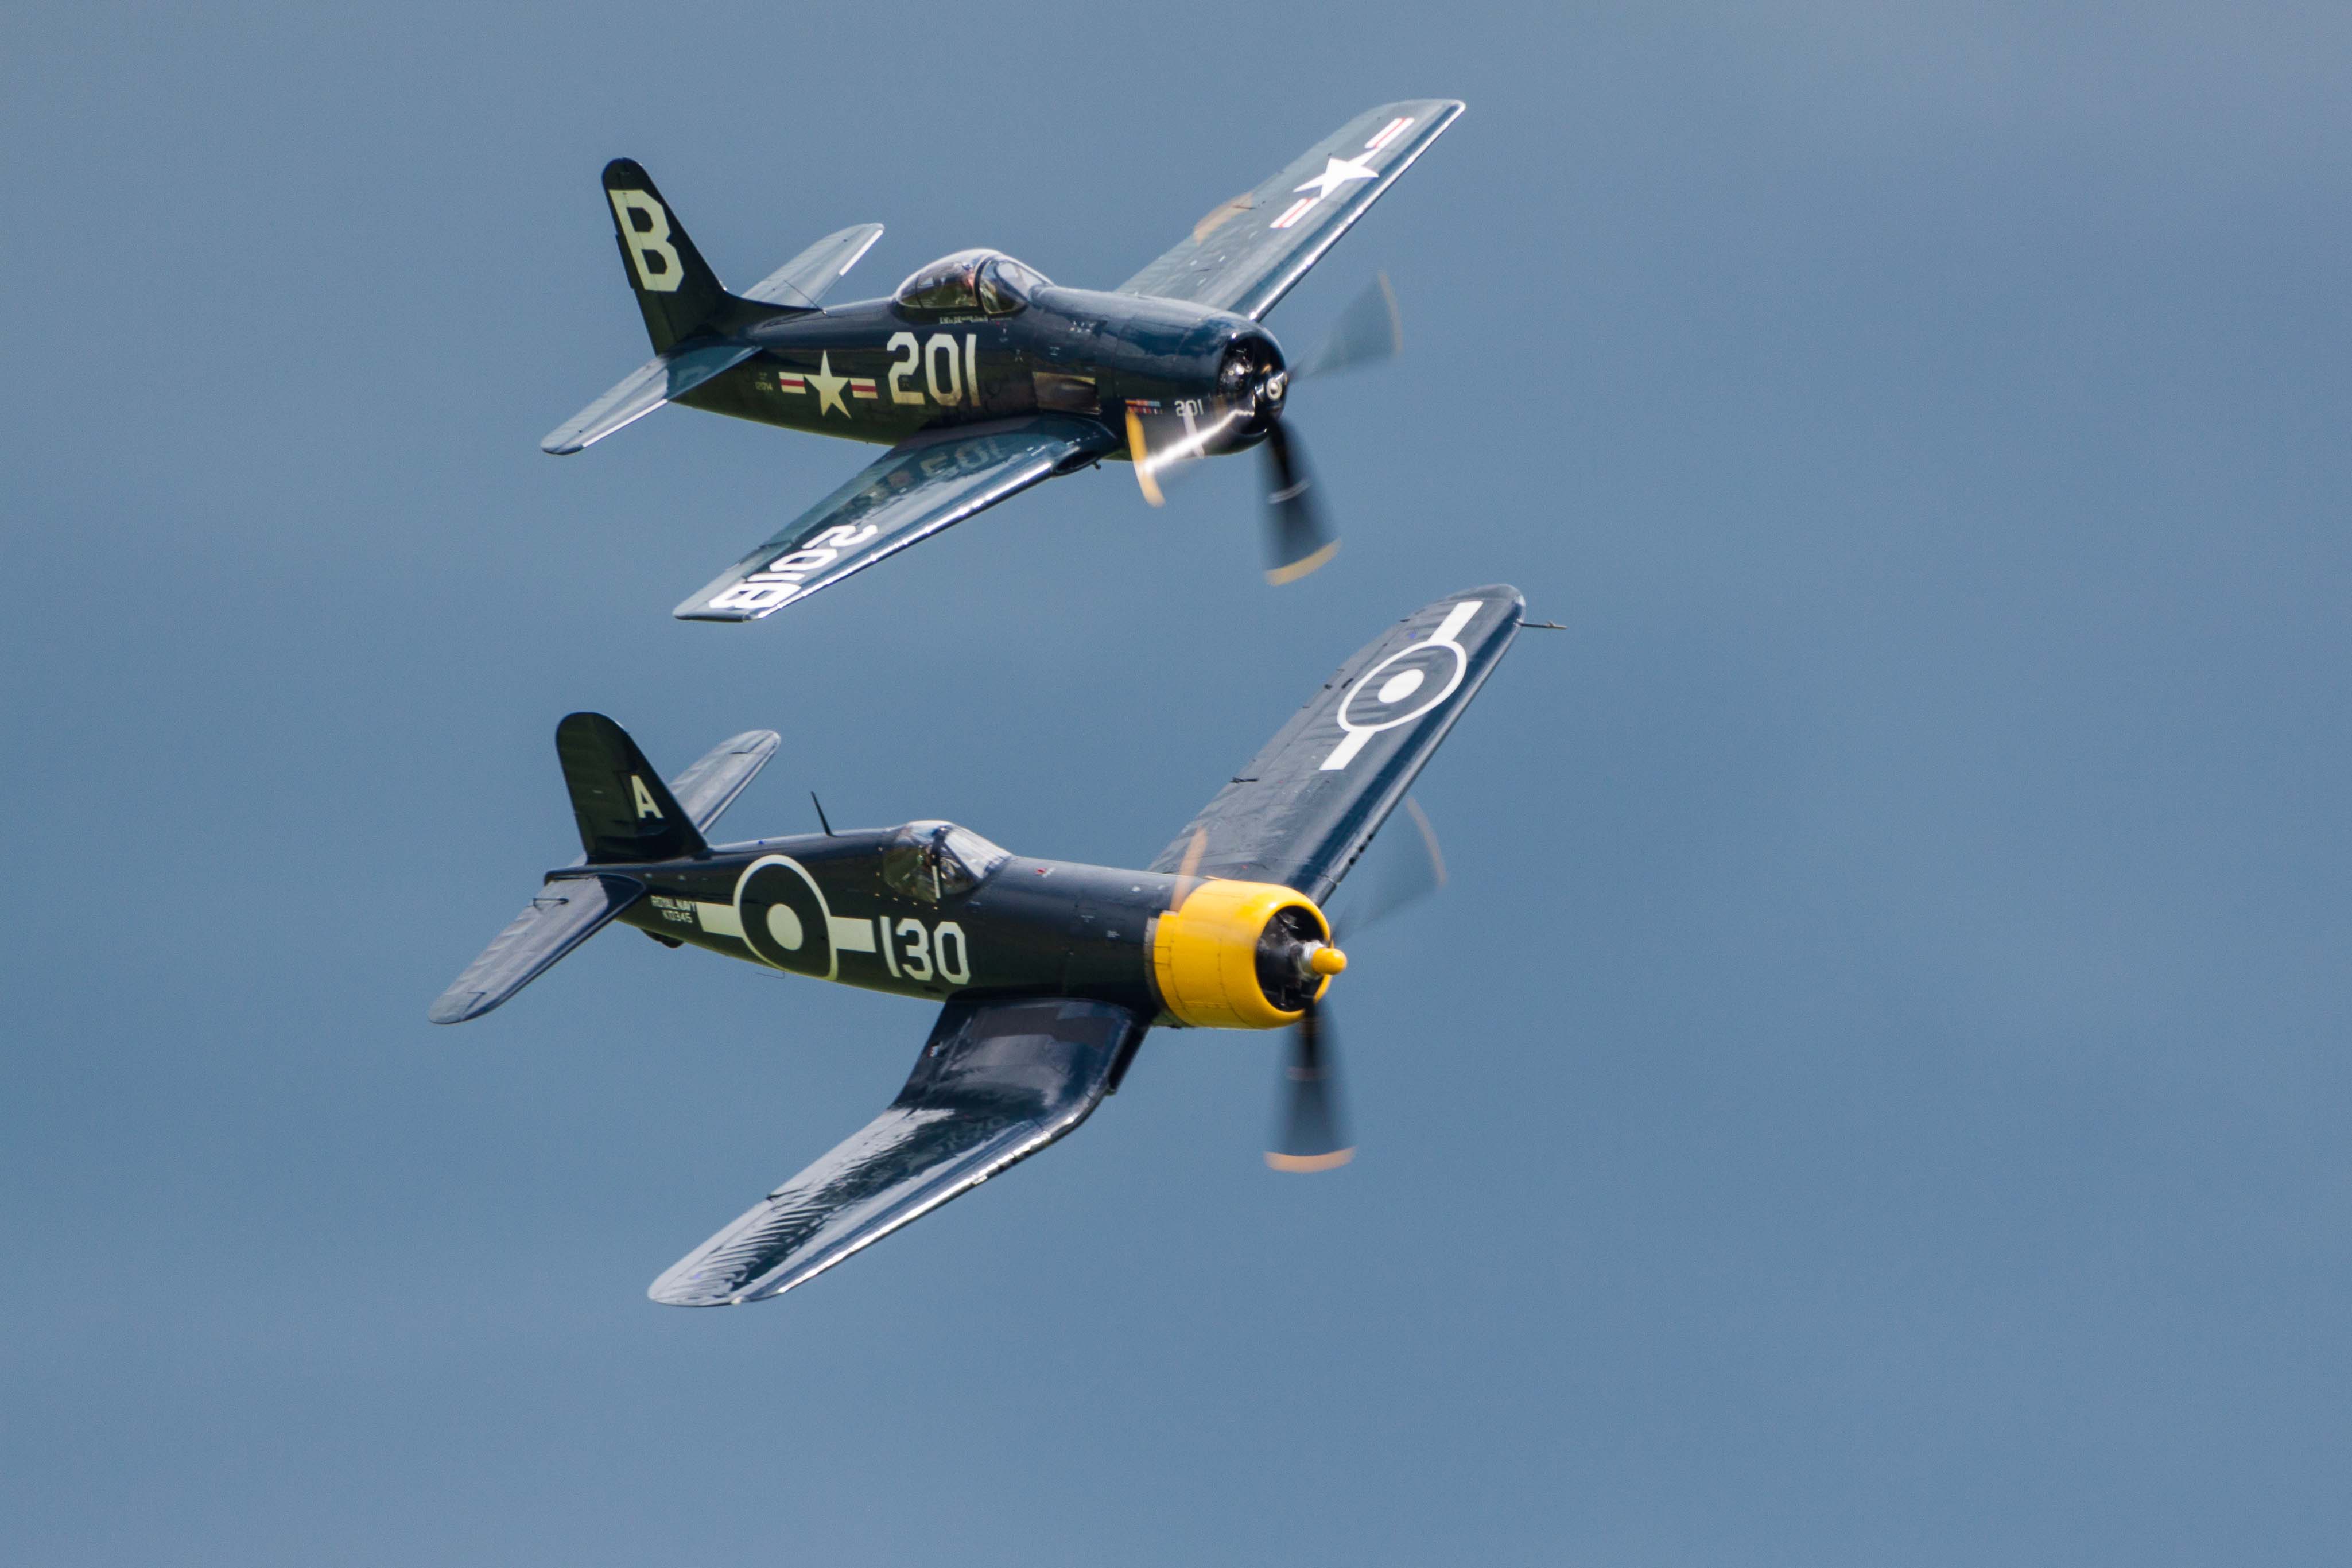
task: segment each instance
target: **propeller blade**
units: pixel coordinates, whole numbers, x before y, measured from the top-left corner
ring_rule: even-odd
[[[1402,348],[1402,320],[1396,296],[1384,271],[1343,310],[1308,363],[1297,374],[1303,378],[1328,374],[1395,357]]]
[[[1341,1134],[1336,1079],[1328,1026],[1319,1005],[1310,1001],[1292,1031],[1292,1055],[1286,1071],[1287,1100],[1275,1147],[1264,1156],[1269,1167],[1284,1172],[1310,1173],[1338,1168],[1352,1160],[1355,1152]]]
[[[1427,816],[1410,795],[1402,801],[1402,824],[1392,817],[1349,875],[1348,900],[1332,911],[1335,943],[1357,935],[1444,885],[1448,875],[1439,843]]]
[[[1188,845],[1177,876],[1171,886],[1169,909],[1172,911],[1180,909],[1199,882],[1197,872],[1207,847],[1208,833],[1206,827],[1197,828]]]
[[[1127,430],[1130,460],[1142,495],[1149,504],[1156,508],[1164,506],[1164,497],[1157,483],[1145,429],[1140,415],[1130,406],[1127,415]]]
[[[1317,570],[1335,554],[1339,542],[1325,523],[1303,456],[1279,420],[1270,423],[1263,445],[1267,457],[1270,564],[1266,574],[1269,582],[1277,585],[1292,582]]]
[[[1129,452],[1144,499],[1154,507],[1164,505],[1162,483],[1222,443],[1234,426],[1250,417],[1247,407],[1214,399],[1202,413],[1151,413],[1130,407],[1126,415]]]

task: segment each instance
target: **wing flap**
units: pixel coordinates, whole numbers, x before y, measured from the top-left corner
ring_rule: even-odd
[[[790,307],[814,309],[841,276],[846,273],[885,231],[881,224],[865,224],[845,228],[817,241],[746,291],[743,299]]]
[[[1129,1009],[1097,1002],[1048,999],[981,1004],[951,1003],[943,1010],[903,1090],[885,1113],[780,1187],[660,1277],[648,1290],[652,1300],[675,1306],[719,1306],[767,1299],[792,1289],[1074,1131],[1101,1101],[1115,1065],[1149,1026]]]
[[[1329,897],[1516,638],[1525,604],[1517,588],[1496,584],[1448,596],[1423,606],[1355,654],[1192,822],[1149,868],[1156,872],[1266,881],[1290,886],[1320,902]]]
[[[1359,115],[1265,184],[1211,210],[1183,240],[1122,285],[1118,291],[1182,300],[1260,320],[1465,110],[1459,100],[1430,100],[1393,102]]]
[[[673,611],[681,619],[738,622],[759,619],[1041,481],[1072,460],[1112,451],[1118,443],[1106,428],[1085,419],[1046,415],[923,433],[900,443]]]
[[[569,421],[550,433],[541,442],[541,449],[551,455],[569,455],[582,450],[760,352],[752,345],[721,342],[673,350],[646,363]]]
[[[427,1016],[435,1024],[454,1024],[478,1017],[499,1006],[645,894],[645,886],[632,878],[607,874],[555,877],[436,1001]]]

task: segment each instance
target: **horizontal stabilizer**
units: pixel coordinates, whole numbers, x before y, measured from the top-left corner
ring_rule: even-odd
[[[841,276],[846,273],[885,231],[881,224],[865,224],[845,228],[814,243],[748,290],[743,299],[789,307],[814,309]]]
[[[648,1290],[655,1301],[678,1306],[719,1306],[765,1299],[790,1289],[1068,1133],[1091,1113],[1104,1095],[1113,1068],[1138,1043],[1148,1024],[1129,1010],[1098,1002],[1048,999],[947,1005],[900,1095],[884,1114],[787,1183],[660,1277]]]
[[[589,866],[589,858],[648,861],[699,849],[706,831],[778,751],[781,738],[771,731],[747,731],[716,746],[666,785],[621,727],[601,715],[575,713],[558,725],[558,751],[583,841],[590,853],[549,878],[543,889],[439,998],[427,1015],[437,1025],[467,1021],[497,1007],[642,896],[646,889],[635,879]]]
[[[701,346],[675,350],[641,366],[573,418],[550,433],[541,442],[542,450],[552,455],[569,455],[582,450],[755,354],[759,350],[750,345],[730,342],[705,342]]]
[[[698,831],[706,832],[780,748],[780,736],[773,731],[753,731],[741,733],[714,748],[672,780],[669,786],[678,805]]]
[[[434,1005],[427,1016],[433,1024],[455,1024],[480,1016],[503,1003],[643,895],[646,888],[632,878],[600,874],[557,877],[502,931]]]

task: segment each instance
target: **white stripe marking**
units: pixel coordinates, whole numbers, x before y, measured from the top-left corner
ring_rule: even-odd
[[[744,933],[737,912],[733,906],[698,901],[694,905],[701,928],[706,933],[742,939]]]
[[[1454,605],[1429,640],[1436,643],[1452,642],[1476,614],[1483,601],[1462,601]]]
[[[1393,120],[1374,137],[1365,144],[1368,151],[1378,151],[1415,122],[1413,117],[1402,117]]]
[[[1346,731],[1343,741],[1321,763],[1318,771],[1336,771],[1344,769],[1378,731],[1361,728],[1349,728]]]
[[[832,942],[837,952],[872,952],[876,951],[876,934],[873,925],[866,919],[828,915]]]

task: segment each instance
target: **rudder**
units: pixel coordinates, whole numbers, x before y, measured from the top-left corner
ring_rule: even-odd
[[[632,159],[620,158],[606,164],[602,177],[626,271],[656,353],[666,353],[676,342],[709,327],[728,314],[730,299],[645,170]]]
[[[579,711],[562,720],[555,735],[560,761],[589,865],[644,863],[688,858],[707,847],[699,830],[625,730],[602,714]]]

